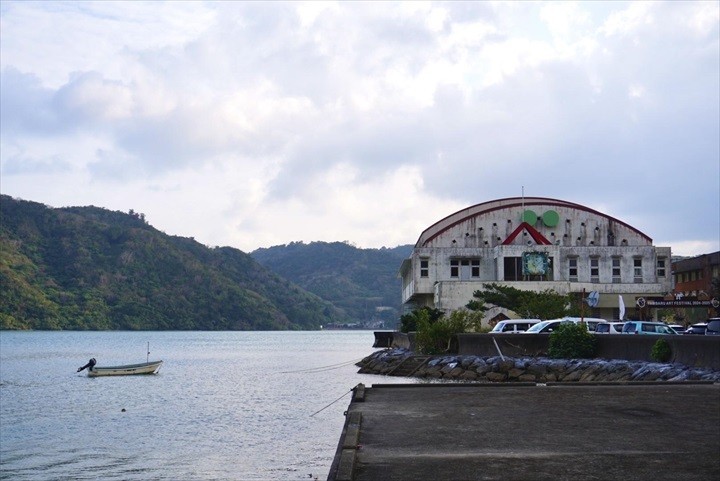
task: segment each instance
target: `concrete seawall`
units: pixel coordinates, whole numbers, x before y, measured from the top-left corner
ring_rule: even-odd
[[[720,336],[698,336],[690,335],[662,336],[619,334],[597,334],[598,344],[597,358],[645,361],[652,362],[651,353],[653,345],[661,338],[669,343],[672,355],[670,362],[692,367],[720,370]],[[450,354],[473,355],[487,357],[501,355],[512,357],[546,357],[549,344],[549,334],[483,334],[469,333],[459,334],[451,344]],[[383,333],[385,345],[376,347],[393,347],[414,350],[414,333],[392,332],[391,342],[387,331]]]
[[[512,357],[465,355],[451,355],[423,356],[404,349],[394,348],[375,352],[358,363],[360,373],[472,382],[546,383],[553,382],[569,383],[646,382],[668,381],[673,382],[701,381],[710,382],[720,382],[720,371],[709,368],[691,367],[677,363],[660,363],[635,360],[597,359],[551,359],[543,357]]]
[[[720,362],[720,336],[663,336],[670,344],[674,361],[667,363],[648,362],[652,346],[660,336],[599,335],[599,354],[606,359],[547,359],[548,335],[462,334],[451,345],[455,353],[433,356],[415,354],[414,334],[385,333],[382,348],[358,363],[361,373],[428,378],[428,382],[406,385],[383,384],[355,387],[328,481],[424,480],[451,481],[473,479],[559,481],[610,479],[630,479],[638,481],[659,481],[719,479],[720,473]]]

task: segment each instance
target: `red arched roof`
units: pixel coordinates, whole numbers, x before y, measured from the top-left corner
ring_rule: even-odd
[[[624,222],[595,210],[582,205],[557,199],[538,197],[512,197],[480,203],[466,208],[449,215],[432,225],[423,231],[415,244],[416,248],[422,247],[448,229],[473,217],[480,215],[485,215],[497,210],[518,207],[526,207],[538,205],[570,208],[591,213],[622,225],[635,232],[652,244],[652,239],[644,233]]]

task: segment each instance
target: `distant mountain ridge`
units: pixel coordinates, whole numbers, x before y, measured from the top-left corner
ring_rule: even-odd
[[[350,322],[349,318],[331,304],[263,267],[247,254],[231,247],[209,248],[191,239],[166,235],[146,223],[143,214],[118,212],[96,207],[51,208],[39,203],[15,199],[2,194],[0,203],[0,329],[242,330],[318,329],[321,325]]]
[[[0,329],[139,330],[249,330],[316,329],[325,326],[395,327],[400,309],[400,280],[396,277],[402,260],[411,254],[412,245],[378,249],[358,249],[346,243],[302,242],[256,250],[251,255],[230,247],[209,248],[190,238],[167,235],[148,224],[143,214],[134,212],[123,213],[93,206],[58,208],[1,195],[0,200]]]
[[[312,242],[308,244],[301,242],[295,242],[285,245],[258,249],[250,253],[253,258],[272,271],[333,304],[356,323],[368,327],[395,327],[401,308],[401,281],[398,276],[399,269],[403,260],[411,255],[413,245],[405,245],[392,248],[368,249],[360,249],[343,242]]]

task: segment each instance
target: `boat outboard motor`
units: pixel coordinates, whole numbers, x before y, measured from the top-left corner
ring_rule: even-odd
[[[91,358],[87,364],[77,369],[77,372],[81,372],[83,370],[87,368],[91,371],[96,363],[96,362],[95,358]]]

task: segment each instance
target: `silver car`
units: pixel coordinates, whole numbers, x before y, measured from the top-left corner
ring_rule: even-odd
[[[510,319],[508,320],[499,321],[490,332],[495,333],[517,333],[525,331],[532,326],[540,322],[540,319]]]
[[[598,323],[594,332],[604,334],[621,334],[623,327],[625,323],[623,322],[608,322],[604,323]]]
[[[627,321],[623,327],[623,333],[632,334],[666,335],[678,335],[675,331],[666,324],[662,322],[644,321]]]

